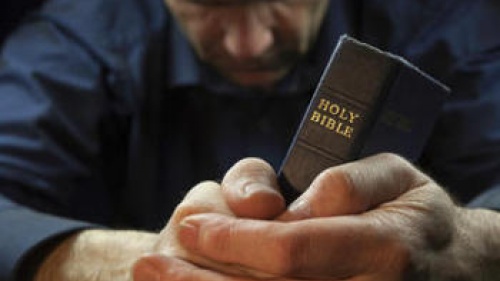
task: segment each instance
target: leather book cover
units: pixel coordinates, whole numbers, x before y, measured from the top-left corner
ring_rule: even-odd
[[[383,51],[344,35],[340,39],[324,71],[299,128],[280,169],[278,176],[285,198],[290,201],[304,191],[321,171],[330,167],[380,152],[394,152],[414,162],[419,157],[440,111],[442,105],[450,90],[445,86],[409,63],[402,58]]]

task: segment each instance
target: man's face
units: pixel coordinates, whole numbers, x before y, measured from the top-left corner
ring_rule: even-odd
[[[165,0],[171,11],[184,30],[188,38],[201,60],[215,67],[220,73],[236,83],[244,86],[257,87],[269,87],[285,76],[299,59],[308,51],[315,40],[326,11],[329,0]]]

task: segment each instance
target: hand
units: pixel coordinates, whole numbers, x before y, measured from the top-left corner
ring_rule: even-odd
[[[249,272],[262,272],[279,280],[292,280],[297,277],[303,280],[399,280],[422,279],[455,280],[459,278],[474,280],[479,276],[486,276],[475,259],[485,251],[467,253],[467,247],[474,243],[471,233],[481,233],[480,228],[473,225],[471,213],[455,205],[446,193],[434,182],[403,159],[393,155],[384,154],[327,170],[319,176],[307,191],[282,215],[275,221],[244,219],[213,214],[192,215],[184,219],[179,230],[180,243],[192,253],[223,264],[235,264]],[[165,280],[220,280],[229,281],[254,279],[225,275],[166,258],[156,267],[167,271],[174,264],[184,269],[167,276]],[[267,183],[275,181],[266,179]],[[480,246],[483,241],[476,242]]]
[[[209,212],[233,216],[222,195],[222,191],[218,183],[212,182],[203,182],[193,188],[179,205],[166,227],[160,234],[132,231],[104,230],[85,230],[72,235],[63,241],[48,257],[43,263],[36,275],[35,280],[40,281],[48,280],[52,281],[89,280],[121,280],[126,281],[131,280],[131,271],[134,266],[134,279],[139,280],[149,280],[151,273],[148,263],[158,257],[150,255],[153,253],[160,254],[166,256],[196,260],[179,246],[176,234],[180,221],[188,215]],[[198,258],[202,262],[215,268],[218,264]],[[237,271],[227,265],[225,271]]]
[[[279,194],[275,175],[270,166],[261,160],[251,158],[239,162],[234,168],[228,171],[221,185],[214,182],[203,182],[194,187],[177,207],[168,224],[160,234],[152,255],[144,256],[137,261],[134,267],[134,280],[152,280],[152,268],[160,266],[166,261],[171,260],[177,276],[181,269],[195,266],[182,260],[188,260],[192,263],[199,264],[224,272],[236,274],[250,274],[247,270],[234,266],[220,264],[199,256],[193,255],[183,249],[179,244],[177,235],[179,228],[185,227],[180,224],[185,217],[195,214],[211,213],[224,215],[230,217],[242,217],[258,219],[272,219],[285,210],[284,198]],[[161,273],[158,277],[163,278]]]
[[[237,266],[220,265],[207,259],[192,255],[179,246],[176,234],[184,217],[192,214],[207,213],[218,213],[233,217],[236,215],[240,216],[263,219],[272,218],[284,211],[284,201],[276,190],[267,188],[272,183],[267,183],[266,187],[255,185],[250,182],[242,182],[239,177],[232,177],[229,172],[227,178],[223,182],[231,183],[232,179],[238,181],[241,188],[237,190],[230,190],[214,182],[203,182],[192,189],[177,208],[169,223],[160,234],[135,231],[111,230],[85,230],[69,236],[52,252],[42,264],[36,275],[35,280],[39,281],[102,280],[122,280],[127,281],[134,277],[138,280],[154,280],[155,273],[151,271],[151,265],[168,257],[175,260],[175,264],[183,264],[181,259],[187,259],[229,272],[244,274]],[[253,174],[264,175],[259,169],[263,168],[269,170],[268,165],[257,159],[250,159],[240,162],[241,167],[252,166],[248,169],[244,168],[253,179]],[[180,266],[174,272],[179,272],[187,266]],[[231,211],[226,203],[227,200],[235,210]],[[257,177],[261,182],[265,182],[266,177],[262,178]],[[257,170],[250,168],[255,166]]]

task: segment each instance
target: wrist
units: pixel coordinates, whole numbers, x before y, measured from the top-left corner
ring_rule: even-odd
[[[35,277],[34,281],[56,281],[87,280],[91,281],[118,280],[131,280],[130,270],[134,262],[141,256],[152,251],[157,239],[157,235],[151,233],[132,231],[86,230],[75,234],[67,238],[51,252],[41,265]]]
[[[480,281],[495,280],[498,276],[500,265],[500,230],[500,214],[488,210],[480,209],[470,209],[457,207],[456,214],[453,220],[455,228],[447,247],[435,251],[434,255],[428,256],[429,260],[429,280],[463,280]]]
[[[469,209],[463,208],[461,212],[462,219],[459,232],[462,233],[461,255],[466,257],[472,266],[474,275],[470,280],[495,280],[498,276],[500,269],[500,214],[491,210],[481,209]]]

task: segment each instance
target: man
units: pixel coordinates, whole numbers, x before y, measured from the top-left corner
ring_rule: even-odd
[[[71,280],[127,280],[134,264],[135,280],[147,280],[147,273],[169,280],[243,280],[259,278],[306,279],[402,280],[409,275],[437,278],[488,278],[498,268],[497,214],[486,210],[470,211],[457,207],[436,183],[396,156],[382,156],[327,170],[296,203],[286,210],[276,188],[271,168],[261,161],[247,160],[230,170],[221,185],[207,181],[193,188],[164,229],[165,221],[187,190],[201,180],[222,178],[234,162],[247,156],[258,156],[276,168],[284,155],[305,106],[337,38],[345,32],[386,50],[401,54],[453,88],[455,96],[449,101],[419,164],[464,203],[484,192],[497,195],[500,159],[497,110],[500,105],[497,78],[500,73],[495,54],[498,44],[493,28],[498,20],[498,6],[492,1],[441,1],[437,2],[289,0],[264,1],[216,0],[170,0],[165,3],[159,0],[84,1],[54,0],[48,2],[33,22],[24,26],[9,39],[2,53],[0,92],[3,96],[0,114],[0,163],[0,223],[10,226],[0,232],[1,256],[0,279]],[[233,225],[232,215],[241,226],[229,240],[215,239]],[[340,245],[348,246],[355,255],[350,266],[339,262],[346,259]],[[473,204],[498,209],[498,201],[478,199]],[[260,237],[259,243],[244,246],[249,255],[240,250],[249,237]],[[461,269],[446,277],[443,272],[449,267]],[[188,216],[199,213],[221,213],[217,215]],[[140,258],[149,252],[163,255]],[[154,231],[118,231],[122,228]],[[195,264],[214,270],[199,270]],[[102,230],[104,224],[115,230]],[[252,219],[277,219],[267,222]]]

